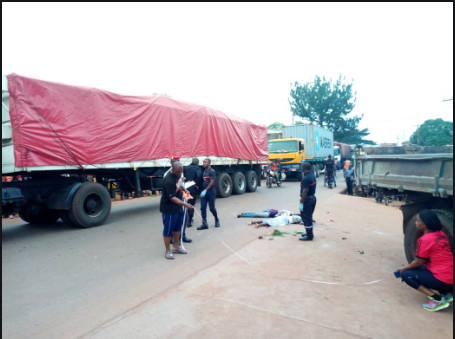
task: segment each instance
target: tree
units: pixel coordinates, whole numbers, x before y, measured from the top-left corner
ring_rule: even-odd
[[[280,122],[275,122],[268,126],[269,131],[270,130],[281,130],[284,126],[284,124]]]
[[[453,122],[442,120],[444,119],[433,119],[427,120],[421,125],[417,129],[410,137],[410,143],[419,145],[424,146],[432,146],[453,145]]]
[[[291,99],[289,101],[292,113],[308,122],[330,129],[334,132],[334,139],[341,142],[353,144],[355,143],[372,144],[376,144],[372,141],[362,139],[369,134],[368,129],[358,130],[358,124],[363,117],[363,113],[361,116],[347,117],[355,107],[356,94],[353,90],[353,83],[345,84],[341,74],[335,83],[323,77],[316,76],[314,81],[301,85],[296,81],[290,92]]]

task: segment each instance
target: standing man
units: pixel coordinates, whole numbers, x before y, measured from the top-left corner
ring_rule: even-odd
[[[171,166],[168,170],[164,173],[163,178],[167,176],[172,170],[172,167],[174,163],[180,161],[180,157],[178,156],[172,156],[170,160]],[[177,184],[178,189],[179,187],[183,189],[183,184],[185,179],[182,171],[180,178]],[[186,226],[185,224],[183,231],[182,241],[185,242],[191,242],[192,240],[186,237]],[[171,237],[170,242],[172,244],[173,244],[173,240]]]
[[[354,170],[352,164],[353,163],[349,163],[349,167],[348,168],[343,170],[344,172],[344,176],[346,183],[348,195],[353,195],[353,192],[352,181],[354,177]]]
[[[326,179],[328,180],[331,179],[334,184],[335,188],[336,187],[336,183],[334,180],[334,162],[332,159],[331,155],[328,155],[328,157],[325,163],[326,170],[325,168],[326,175]],[[329,188],[331,188],[330,185]],[[325,187],[325,182],[324,185]]]
[[[186,207],[188,209],[193,209],[192,205],[183,201],[182,200],[182,188],[179,184],[183,171],[183,166],[179,161],[175,161],[172,165],[171,172],[163,178],[163,189],[160,204],[160,211],[162,214],[163,226],[163,237],[166,251],[164,255],[166,259],[174,259],[173,253],[187,254],[188,253],[180,244],[180,235],[183,222],[184,214],[182,207]],[[173,250],[170,249],[170,242],[172,236],[173,238]]]
[[[203,230],[208,228],[206,217],[207,201],[209,204],[209,208],[215,219],[215,227],[220,227],[220,222],[218,218],[217,213],[215,206],[216,192],[215,186],[216,174],[215,170],[211,168],[211,160],[207,158],[203,160],[203,169],[204,167],[203,178],[202,191],[200,195],[201,201],[201,207],[202,225],[197,228],[197,230]]]
[[[202,185],[202,172],[199,166],[199,160],[197,157],[193,157],[191,165],[185,167],[184,170],[185,183],[192,181],[194,181],[195,184],[187,189],[193,198],[187,201],[194,207],[198,192]],[[185,222],[185,227],[192,227],[194,214],[194,209],[190,209],[192,210],[188,210],[187,220]],[[188,242],[192,240],[187,238]],[[185,235],[183,240],[185,242]]]
[[[302,168],[304,176],[301,182],[300,197],[300,201],[299,208],[301,215],[305,228],[306,233],[298,239],[304,241],[309,241],[313,240],[313,213],[315,208],[316,202],[315,192],[316,190],[316,179],[311,169],[311,164],[308,162],[304,162]]]

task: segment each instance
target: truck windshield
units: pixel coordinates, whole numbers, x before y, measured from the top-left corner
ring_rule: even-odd
[[[284,153],[297,152],[298,150],[297,145],[297,141],[295,140],[289,140],[285,141],[277,141],[269,142],[268,147],[268,152],[271,153]]]
[[[340,155],[340,148],[338,146],[334,146],[334,150],[333,148],[334,154],[335,156]]]

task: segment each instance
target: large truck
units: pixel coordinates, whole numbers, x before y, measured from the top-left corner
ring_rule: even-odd
[[[300,181],[302,177],[302,163],[309,162],[313,165],[313,169],[315,176],[319,176],[319,172],[324,169],[326,160],[329,155],[333,156],[333,132],[327,129],[315,125],[299,124],[301,125],[285,126],[283,129],[283,138],[269,140],[268,146],[269,158],[269,163],[275,159],[281,159],[282,168],[285,172],[286,178],[297,177]]]
[[[346,160],[351,160],[352,156],[352,150],[351,145],[335,141],[334,142],[334,159],[336,160],[337,166],[337,170],[343,169],[343,165]]]
[[[137,198],[146,190],[161,190],[163,177],[168,168],[172,157],[178,156],[184,166],[189,165],[194,157],[211,160],[211,165],[217,173],[216,188],[219,197],[228,197],[233,193],[255,192],[260,183],[261,167],[267,163],[267,128],[204,106],[179,101],[163,96],[124,96],[93,88],[72,86],[34,79],[13,74],[2,77],[2,215],[17,212],[22,219],[28,222],[38,224],[52,223],[61,218],[65,223],[84,228],[103,224],[110,214],[112,197],[116,190],[133,193]]]
[[[411,145],[396,147],[357,147],[355,154],[355,176],[357,191],[362,195],[382,198],[387,202],[390,197],[398,197],[404,202],[400,207],[403,217],[404,248],[407,260],[411,262],[415,257],[417,238],[421,236],[415,226],[418,213],[423,209],[431,209],[437,214],[443,226],[443,230],[447,235],[453,250],[453,146],[425,147]]]

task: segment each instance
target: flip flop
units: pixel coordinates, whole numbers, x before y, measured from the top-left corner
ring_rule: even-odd
[[[168,252],[164,253],[164,257],[167,259],[175,259],[173,255],[173,253],[166,253]]]
[[[188,254],[188,252],[184,249],[181,247],[180,247],[177,249],[173,248],[172,251],[172,253],[184,254]]]

